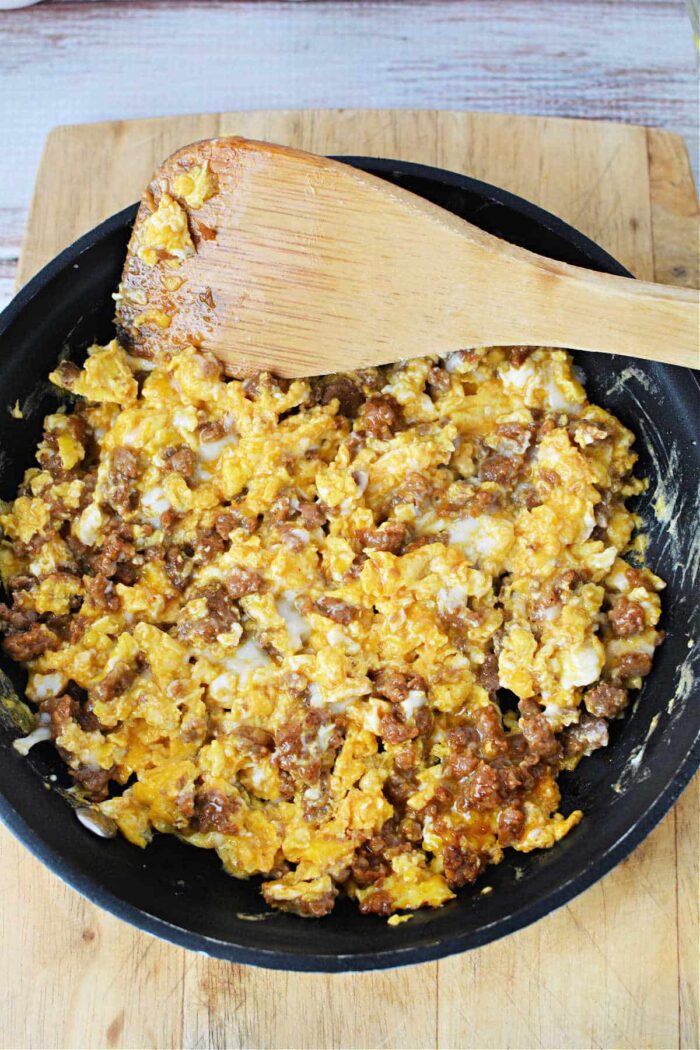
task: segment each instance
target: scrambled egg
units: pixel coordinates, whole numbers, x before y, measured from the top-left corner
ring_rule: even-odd
[[[181,261],[195,253],[194,245],[191,238],[186,211],[173,197],[164,192],[161,196],[157,207],[142,223],[140,233],[141,239],[137,254],[147,265],[153,265],[159,260],[159,252]]]
[[[76,405],[46,418],[44,441],[13,505],[1,515],[0,572],[13,604],[2,608],[6,651],[28,668],[27,696],[38,705],[38,726],[56,742],[83,799],[138,847],[162,831],[217,854],[234,877],[259,876],[269,905],[312,917],[330,912],[339,890],[357,899],[362,911],[385,915],[444,903],[510,848],[523,851],[552,846],[582,818],[579,810],[562,816],[556,775],[607,741],[607,727],[652,665],[662,580],[621,560],[637,523],[623,502],[644,487],[633,477],[632,435],[612,415],[589,403],[565,351],[484,349],[312,381],[224,380],[215,361],[189,347],[159,363],[132,358],[114,341],[91,349],[83,368],[62,364],[51,379],[74,394]],[[165,194],[145,227],[142,258],[191,250],[178,203]],[[194,206],[215,190],[204,170],[176,190]]]
[[[194,165],[186,172],[182,172],[173,179],[173,190],[176,196],[182,198],[190,209],[196,210],[202,207],[204,203],[218,192],[218,178],[211,170],[208,161],[201,165]]]

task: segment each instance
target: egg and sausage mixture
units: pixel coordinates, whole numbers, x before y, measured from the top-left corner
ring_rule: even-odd
[[[14,502],[0,517],[4,533],[0,566],[11,603],[2,607],[5,652],[28,669],[27,696],[38,705],[38,733],[55,741],[84,804],[142,848],[158,830],[218,854],[227,872],[238,878],[260,875],[267,904],[308,917],[329,913],[340,891],[357,899],[361,912],[382,914],[443,904],[511,848],[522,852],[552,846],[581,819],[581,811],[560,814],[557,775],[608,741],[608,721],[619,716],[649,670],[658,641],[660,578],[621,559],[637,523],[623,502],[644,487],[631,476],[633,436],[617,419],[589,402],[565,351],[484,349],[314,380],[224,380],[214,359],[189,347],[157,362],[138,360],[115,343],[93,347],[83,367],[63,362],[51,378],[73,396],[72,408],[46,417],[43,442]]]

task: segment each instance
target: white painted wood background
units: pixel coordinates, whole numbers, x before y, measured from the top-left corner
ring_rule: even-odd
[[[698,93],[696,57],[685,0],[348,0],[300,3],[200,0],[47,0],[32,8],[0,12],[0,307],[10,298],[32,184],[46,132],[56,124],[183,113],[279,107],[424,107],[600,118],[660,126],[683,133],[695,160],[698,140]]]

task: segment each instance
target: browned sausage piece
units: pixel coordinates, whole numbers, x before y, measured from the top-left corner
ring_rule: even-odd
[[[204,833],[214,831],[224,834],[233,835],[237,834],[239,829],[234,819],[236,811],[241,807],[238,798],[223,795],[215,791],[206,791],[197,796],[195,807],[195,814],[198,830]]]
[[[479,742],[479,737],[477,731],[471,726],[462,725],[449,730],[447,734],[448,743],[451,749],[457,752],[463,752],[477,747]]]
[[[519,451],[524,452],[531,442],[533,437],[535,428],[533,424],[512,421],[498,424],[496,429],[498,435],[517,444]]]
[[[236,528],[242,528],[246,533],[251,534],[257,530],[259,523],[257,518],[233,506],[229,511],[219,514],[215,520],[214,526],[216,530],[224,539],[228,539],[231,532]]]
[[[32,610],[25,610],[8,606],[4,603],[0,605],[0,624],[3,630],[15,632],[24,631],[28,630],[38,620],[38,614]]]
[[[198,428],[198,434],[201,442],[208,443],[220,440],[223,438],[226,432],[224,425],[219,421],[214,420],[201,424]]]
[[[276,524],[280,524],[289,520],[293,515],[294,509],[291,497],[288,495],[279,495],[270,506],[267,512],[267,520],[271,523]]]
[[[136,550],[131,540],[133,536],[133,529],[124,522],[105,536],[102,547],[88,554],[88,559],[92,572],[107,577],[114,577],[121,569],[135,573],[131,564],[136,554]]]
[[[560,574],[554,579],[553,588],[555,593],[561,599],[565,598],[576,586],[584,580],[584,575],[580,572],[576,570],[568,570]]]
[[[362,409],[362,421],[366,430],[374,437],[384,440],[389,440],[393,435],[403,424],[403,412],[400,405],[392,395],[382,394],[384,395],[374,395],[365,402]]]
[[[306,501],[301,501],[299,507],[299,511],[302,517],[304,524],[307,528],[315,528],[323,526],[327,521],[327,507],[322,503],[313,503]]]
[[[291,913],[303,918],[320,918],[330,913],[333,909],[336,898],[339,890],[335,887],[326,893],[312,900],[307,900],[300,897],[293,900],[281,902],[267,895],[264,885],[262,891],[263,896],[270,905],[277,909]]]
[[[469,883],[473,883],[483,869],[484,863],[480,855],[467,848],[462,849],[459,845],[449,845],[442,852],[445,876],[450,886],[454,889],[459,888]]]
[[[124,693],[143,669],[145,665],[145,658],[142,654],[134,663],[118,662],[91,691],[93,700],[107,702]]]
[[[498,658],[493,654],[488,654],[479,668],[477,672],[477,678],[478,684],[493,696],[500,686],[498,670]]]
[[[483,462],[480,469],[480,476],[482,480],[495,482],[504,486],[514,485],[523,467],[523,458],[518,455],[491,455]]]
[[[358,612],[357,608],[338,598],[326,595],[316,600],[315,607],[322,615],[340,624],[346,625],[356,618]]]
[[[184,589],[192,573],[193,568],[192,563],[185,555],[181,548],[173,545],[166,549],[164,561],[165,571],[173,586],[178,590]]]
[[[359,907],[361,914],[374,914],[382,916],[387,916],[391,914],[394,906],[393,901],[389,893],[384,890],[378,890],[364,898]]]
[[[196,455],[185,443],[177,446],[173,446],[166,449],[163,454],[168,469],[181,474],[184,478],[189,479],[194,475],[196,464]]]
[[[121,510],[132,509],[137,505],[138,494],[132,491],[132,483],[140,475],[140,462],[138,457],[131,449],[121,446],[112,451],[110,467],[107,477],[107,494],[111,502],[116,508]]]
[[[513,366],[519,368],[524,362],[533,352],[534,347],[518,346],[510,347],[510,359]]]
[[[411,770],[404,774],[397,761],[397,771],[393,773],[386,779],[383,790],[386,797],[396,808],[402,808],[409,797],[417,791],[417,783]]]
[[[503,846],[510,846],[522,836],[525,824],[525,815],[522,805],[511,805],[503,809],[499,814],[497,823],[498,829],[498,836],[499,844]]]
[[[196,536],[194,544],[194,557],[197,564],[201,565],[206,564],[221,553],[226,549],[226,541],[221,534],[216,528],[206,528],[199,531]]]
[[[584,703],[586,708],[592,716],[607,718],[615,718],[624,710],[628,703],[628,693],[626,689],[605,682],[601,683],[586,691],[584,695]]]
[[[475,710],[472,716],[475,727],[478,731],[482,750],[486,750],[489,755],[496,753],[506,753],[508,748],[508,742],[503,729],[501,712],[498,706],[492,702]]]
[[[614,633],[617,637],[627,637],[639,633],[646,628],[644,610],[641,605],[622,596],[616,602],[608,614]]]
[[[268,731],[257,727],[244,725],[236,728],[235,734],[242,742],[250,754],[260,757],[274,750],[275,744],[274,736]]]
[[[497,808],[501,804],[500,781],[497,770],[492,766],[482,761],[466,782],[462,808],[471,808],[484,811]]]
[[[640,652],[632,652],[622,656],[617,669],[617,674],[620,678],[637,677],[645,677],[651,671],[652,663],[652,657],[646,653]]]
[[[60,736],[71,722],[77,721],[78,702],[67,693],[60,696],[50,698],[41,704],[41,712],[48,712],[50,718],[51,736],[54,741]]]
[[[412,672],[402,672],[396,669],[387,667],[371,673],[376,693],[393,703],[400,703],[406,700],[411,690],[427,691],[427,684],[422,676]]]
[[[196,619],[178,618],[176,636],[184,640],[200,639],[205,642],[212,642],[216,640],[219,634],[230,632],[232,626],[240,621],[240,614],[239,609],[234,600],[221,584],[212,583],[208,585],[194,597],[206,599],[207,612],[206,616]]]
[[[601,718],[596,718],[589,714],[584,712],[581,716],[578,724],[568,727],[563,734],[564,749],[567,757],[579,758],[591,754],[594,750],[608,745],[608,729],[607,722]]]
[[[367,842],[355,852],[351,867],[351,875],[358,886],[364,887],[374,883],[390,874],[390,867],[381,854],[374,853]]]
[[[462,779],[473,773],[479,762],[477,755],[472,751],[456,752],[449,755],[444,764],[444,771],[446,776],[451,778]]]
[[[111,459],[112,470],[121,477],[131,479],[138,477],[140,472],[139,458],[132,450],[123,446],[114,449]]]
[[[70,774],[75,783],[81,786],[89,798],[94,801],[102,801],[108,797],[108,784],[115,771],[115,766],[107,770],[101,768],[95,769],[80,764],[77,769],[69,769]]]
[[[450,375],[445,368],[434,367],[429,370],[427,380],[427,384],[430,394],[434,397],[443,395],[449,391],[451,383]]]
[[[100,573],[93,577],[84,577],[83,583],[90,603],[97,608],[113,612],[118,611],[121,606],[121,599],[115,589],[114,582]]]
[[[520,727],[532,753],[539,759],[551,760],[559,757],[561,753],[561,748],[551,727],[536,701],[525,700],[518,703],[521,714]]]
[[[225,586],[228,593],[231,598],[237,599],[250,594],[258,593],[264,589],[264,580],[260,573],[254,570],[241,566],[237,566],[232,569],[225,582]]]
[[[391,497],[391,504],[410,503],[419,508],[424,507],[433,496],[433,485],[431,481],[416,472],[409,473],[403,482]]]
[[[36,658],[48,650],[57,648],[58,642],[57,636],[43,624],[35,624],[27,630],[7,637],[2,644],[5,651],[12,659],[18,662],[25,662]]]
[[[377,550],[398,554],[405,544],[410,532],[408,526],[400,522],[387,522],[379,529],[359,529],[357,535],[362,548]]]
[[[58,365],[54,373],[56,377],[56,385],[64,388],[68,390],[72,389],[81,374],[80,368],[73,361],[61,361]]]
[[[419,730],[417,725],[405,722],[393,711],[379,719],[380,733],[383,740],[390,744],[394,745],[404,743],[419,736]]]
[[[316,396],[319,403],[326,405],[337,399],[339,403],[338,413],[348,418],[355,418],[364,399],[364,393],[355,381],[345,376],[336,376],[327,381],[322,381],[316,392]]]

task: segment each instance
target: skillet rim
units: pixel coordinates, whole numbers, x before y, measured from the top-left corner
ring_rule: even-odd
[[[671,808],[700,766],[700,732],[664,789],[649,807],[615,842],[576,873],[540,898],[478,928],[416,946],[351,954],[281,951],[251,947],[205,936],[174,925],[118,897],[46,842],[0,793],[0,818],[37,859],[89,900],[140,929],[187,948],[230,961],[275,969],[314,972],[347,972],[389,968],[434,960],[481,946],[527,926],[560,907],[592,885],[634,850]],[[355,156],[334,157],[382,177],[401,176],[417,177],[472,193],[524,217],[561,238],[590,261],[592,268],[629,277],[631,273],[595,242],[558,217],[516,195],[485,182],[447,170],[410,162]],[[78,262],[85,251],[133,223],[138,205],[130,205],[103,221],[53,258],[21,289],[0,315],[0,339],[30,305],[33,299],[61,273]],[[676,370],[694,387],[700,384],[700,377],[690,370]]]

